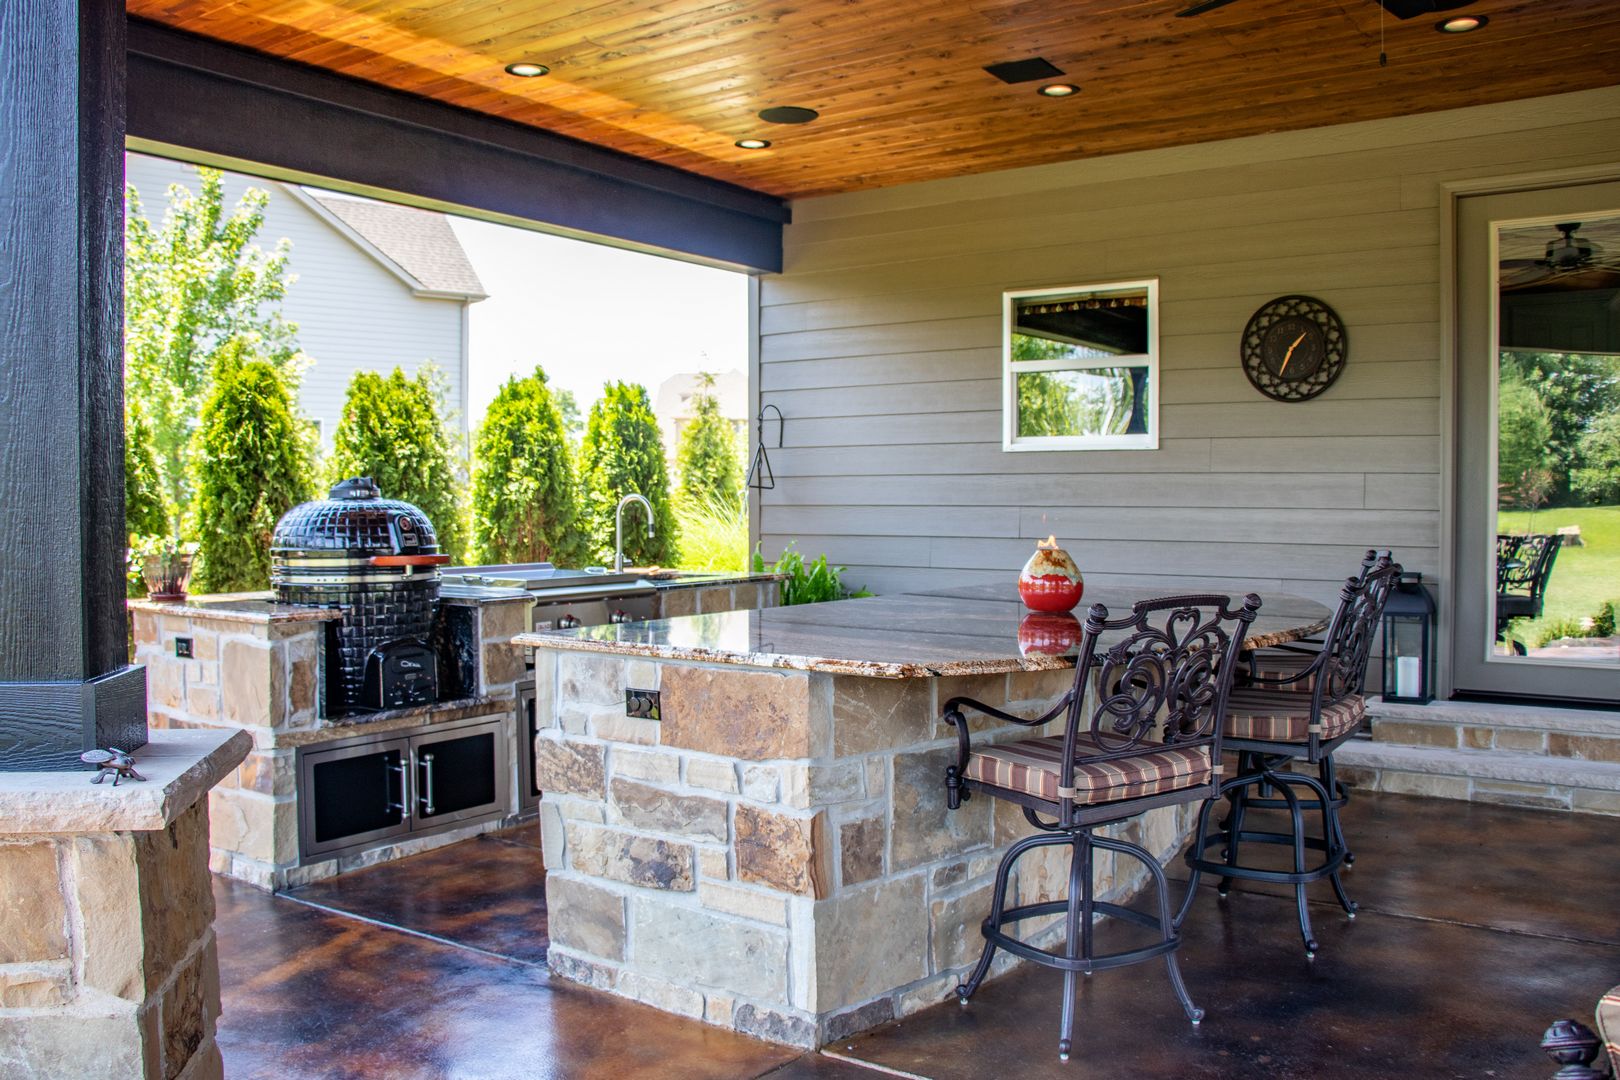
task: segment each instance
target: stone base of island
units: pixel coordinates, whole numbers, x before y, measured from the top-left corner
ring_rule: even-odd
[[[1035,831],[1010,804],[975,798],[955,812],[945,808],[944,772],[958,752],[941,705],[958,694],[1031,716],[1054,701],[1072,683],[1072,658],[1018,651],[1018,628],[1024,609],[1003,590],[983,587],[593,628],[516,639],[534,648],[551,968],[562,976],[751,1035],[809,1048],[944,1000],[979,956],[997,860],[1014,840]],[[1014,893],[1019,904],[1062,897],[1067,884],[1067,850],[1050,847],[1021,860]],[[1189,832],[1192,808],[1161,808],[1115,828],[1163,858],[1173,854]],[[1106,899],[1134,893],[1146,872],[1133,861],[1098,853],[1098,892]],[[658,690],[659,719],[626,716],[627,690]],[[1272,629],[1320,622],[1326,610],[1301,600],[1293,617],[1268,620]],[[1122,609],[1150,592],[1112,587],[1086,597]],[[1029,738],[1030,728],[986,726],[978,738]],[[1061,940],[1056,916],[1040,931],[1046,941]],[[1252,644],[1266,643],[1267,614],[1256,625]]]

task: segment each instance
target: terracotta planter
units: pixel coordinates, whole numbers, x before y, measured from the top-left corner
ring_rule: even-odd
[[[1084,586],[1082,575],[1068,553],[1057,545],[1054,536],[1037,544],[1037,549],[1021,571],[1018,584],[1020,596],[1027,607],[1038,612],[1070,612],[1082,598]]]

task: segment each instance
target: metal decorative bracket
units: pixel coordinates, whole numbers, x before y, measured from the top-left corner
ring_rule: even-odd
[[[766,419],[766,410],[774,411],[778,422],[778,449],[783,448],[783,432],[785,421],[779,408],[773,404],[766,404],[760,411],[756,419],[756,437],[757,449],[746,477],[746,487],[759,490],[770,490],[775,488],[774,475],[770,465],[764,435],[764,426]]]

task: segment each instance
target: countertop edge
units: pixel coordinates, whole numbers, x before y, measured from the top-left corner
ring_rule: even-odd
[[[859,661],[815,656],[766,653],[746,653],[698,647],[603,641],[548,633],[525,633],[512,638],[514,644],[565,651],[598,653],[664,660],[677,660],[751,667],[897,679],[1003,674],[1013,672],[1033,672],[1073,668],[1073,658],[1035,654],[1019,659],[958,661],[935,665],[872,661]]]

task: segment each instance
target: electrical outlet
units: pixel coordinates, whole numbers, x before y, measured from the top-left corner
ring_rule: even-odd
[[[659,690],[642,690],[626,688],[626,716],[661,721],[661,704]]]
[[[190,659],[194,657],[193,640],[188,637],[177,637],[174,639],[175,647],[175,654],[177,658]]]

